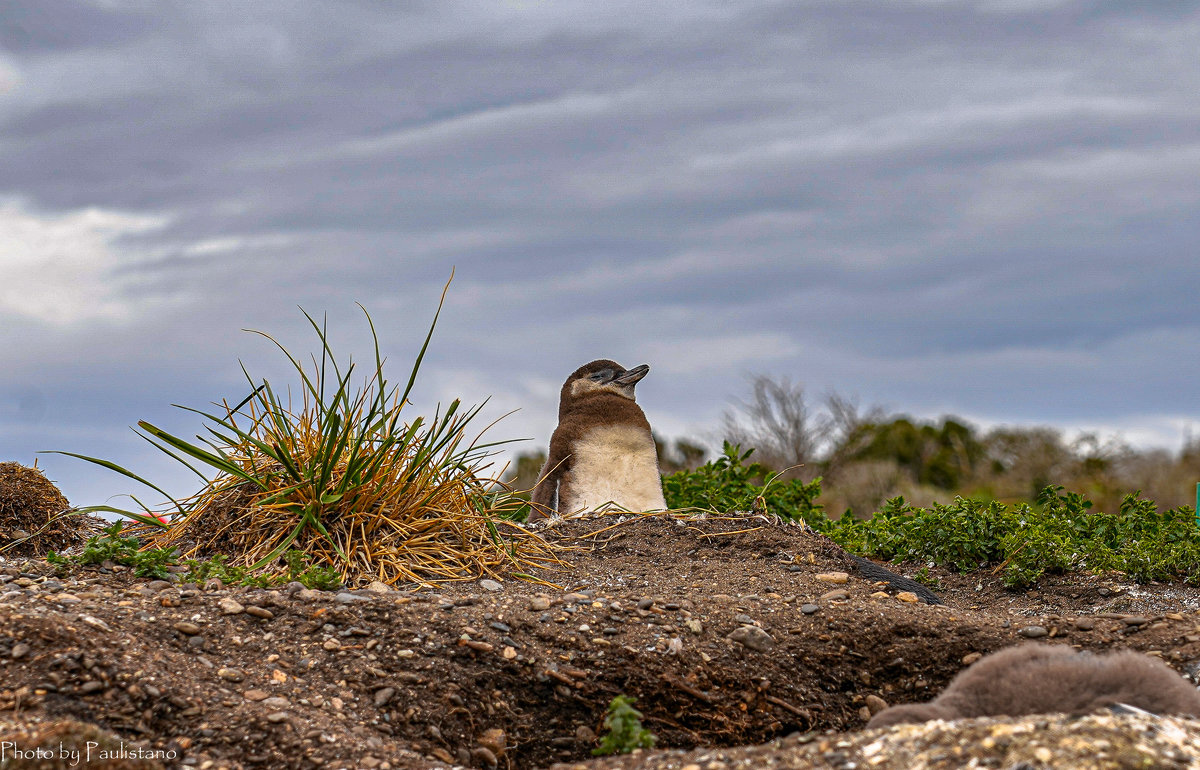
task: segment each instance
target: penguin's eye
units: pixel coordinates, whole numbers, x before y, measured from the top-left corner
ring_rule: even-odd
[[[610,369],[604,369],[589,376],[590,381],[603,382],[612,378],[614,372]]]

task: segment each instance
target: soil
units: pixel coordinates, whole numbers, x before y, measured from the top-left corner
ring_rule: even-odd
[[[108,747],[108,758],[91,758],[93,767],[306,768],[542,768],[551,766],[674,767],[660,751],[609,760],[591,760],[607,706],[618,693],[633,697],[660,750],[810,744],[857,734],[878,705],[929,700],[977,656],[1032,639],[1094,650],[1125,648],[1148,652],[1194,680],[1200,663],[1200,590],[1181,585],[1131,585],[1118,576],[1049,576],[1034,590],[1010,593],[990,570],[962,576],[931,568],[943,605],[928,605],[888,584],[866,581],[838,546],[805,528],[747,515],[682,521],[669,517],[599,517],[559,522],[541,530],[571,566],[528,579],[484,580],[386,591],[313,591],[294,584],[271,590],[144,580],[118,568],[81,567],[59,575],[45,561],[10,559],[0,565],[0,744],[28,755],[13,767],[68,767],[67,760],[32,758],[34,748]],[[910,578],[924,565],[886,565]]]

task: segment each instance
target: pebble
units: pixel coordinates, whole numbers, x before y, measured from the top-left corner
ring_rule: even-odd
[[[497,757],[503,757],[507,747],[505,730],[498,728],[490,728],[483,731],[477,739],[478,745],[489,750]]]
[[[759,625],[754,619],[749,616],[745,614],[739,614],[734,617],[735,622],[744,625]]]
[[[29,653],[31,649],[30,645],[22,642],[14,645],[11,650],[11,657],[15,660],[23,658]]]
[[[693,618],[685,621],[685,627],[692,633],[698,635],[703,633],[703,625],[701,621]]]
[[[1085,631],[1089,631],[1095,629],[1095,619],[1088,617],[1080,617],[1073,622],[1076,629]]]
[[[221,667],[217,672],[218,676],[227,681],[235,682],[242,682],[245,678],[245,674],[241,671],[235,668]]]
[[[201,629],[197,624],[187,621],[178,621],[172,627],[177,631],[186,635],[193,636],[200,633]]]
[[[815,575],[815,579],[821,582],[824,582],[838,584],[844,584],[848,582],[849,577],[848,573],[842,572],[830,572],[826,573],[819,573]]]
[[[271,723],[281,723],[285,721],[289,718],[289,714],[284,711],[276,711],[266,715],[265,719]]]
[[[382,594],[390,593],[394,590],[392,586],[377,580],[373,580],[367,586],[366,590],[375,593],[384,593]]]
[[[254,617],[266,620],[274,619],[274,614],[269,610],[265,608],[253,605],[245,607],[245,613]]]
[[[764,630],[757,626],[749,625],[743,625],[729,634],[728,638],[750,649],[764,651],[772,648],[775,643],[774,638]]]
[[[834,590],[827,592],[819,597],[819,601],[843,601],[849,598],[848,592],[843,589],[834,589]]]
[[[1122,617],[1122,622],[1129,626],[1140,626],[1148,623],[1149,619],[1145,617],[1133,615],[1131,616]]]
[[[346,604],[369,601],[369,598],[345,591],[339,591],[334,598],[336,602]]]
[[[962,657],[961,661],[963,665],[970,665],[976,662],[982,658],[982,653],[976,652],[972,652]]]
[[[811,615],[819,611],[820,608],[819,605],[811,603],[806,603],[801,606],[800,609],[802,613],[807,615]]]
[[[906,591],[904,592],[900,592],[896,595],[896,599],[905,603],[915,603],[919,601],[919,599],[915,593]]]
[[[551,605],[550,597],[542,596],[537,596],[530,601],[529,608],[532,611],[543,611],[548,609]]]
[[[884,699],[877,695],[873,694],[868,694],[864,700],[866,708],[867,708],[872,716],[887,708],[888,704]]]
[[[484,579],[479,581],[478,585],[483,589],[492,592],[503,591],[503,585],[493,579]]]
[[[88,680],[81,684],[78,689],[78,693],[82,695],[94,694],[104,690],[106,687],[103,682],[95,680]]]
[[[245,611],[245,607],[243,605],[229,597],[223,597],[218,602],[218,606],[222,613],[226,615],[234,615],[239,614]]]
[[[1039,638],[1047,636],[1048,632],[1045,627],[1037,625],[1031,625],[1021,628],[1018,632],[1018,634],[1026,638]]]
[[[266,692],[259,689],[250,689],[243,692],[243,696],[247,701],[256,702],[265,700],[270,695]]]
[[[495,754],[490,749],[480,746],[471,751],[472,759],[488,768],[492,768],[498,766],[498,760]]]

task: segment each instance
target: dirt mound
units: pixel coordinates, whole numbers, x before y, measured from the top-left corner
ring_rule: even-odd
[[[1067,577],[1030,595],[1005,593],[995,575],[954,576],[934,569],[945,605],[929,606],[882,582],[867,581],[834,543],[803,528],[754,517],[601,519],[568,521],[539,530],[570,566],[538,570],[531,580],[486,580],[388,592],[249,589],[133,579],[128,572],[86,568],[58,576],[40,561],[0,567],[0,717],[75,720],[210,768],[365,768],[502,767],[511,770],[589,761],[609,702],[619,693],[633,697],[660,749],[728,748],[773,742],[795,733],[823,741],[830,730],[853,742],[878,705],[930,700],[965,665],[980,655],[1030,639],[1094,649],[1131,648],[1157,655],[1184,674],[1200,667],[1200,592],[1183,586],[1129,587],[1110,578]]]
[[[88,537],[101,531],[99,523],[93,517],[65,515],[70,509],[69,502],[53,483],[45,477],[40,469],[27,467],[15,462],[0,462],[0,556],[42,556],[51,551],[60,552],[83,544]]]

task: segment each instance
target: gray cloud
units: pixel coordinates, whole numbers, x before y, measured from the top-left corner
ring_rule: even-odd
[[[266,328],[304,348],[311,343],[295,305],[328,314],[345,344],[361,352],[366,339],[354,300],[370,307],[390,354],[402,369],[415,350],[451,264],[459,270],[429,359],[425,403],[461,393],[524,409],[510,421],[512,434],[546,434],[559,381],[578,363],[600,355],[654,366],[641,396],[661,424],[692,432],[712,423],[749,371],[777,371],[912,411],[953,411],[985,421],[1020,420],[1115,426],[1176,425],[1193,415],[1200,323],[1195,297],[1200,208],[1199,14],[1187,4],[1022,1],[912,2],[495,5],[490,3],[67,3],[50,15],[35,3],[8,4],[0,29],[0,269],[18,271],[29,300],[69,296],[62,312],[33,315],[0,293],[0,322],[12,368],[0,384],[0,451],[26,461],[52,437],[132,452],[100,438],[173,401],[196,405],[239,389],[237,357],[279,374],[271,353],[239,329]],[[69,266],[45,257],[50,236],[77,260]]]

